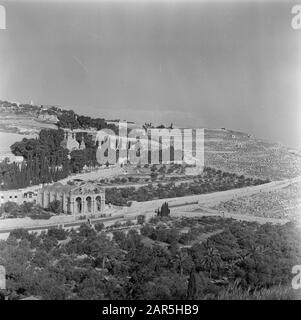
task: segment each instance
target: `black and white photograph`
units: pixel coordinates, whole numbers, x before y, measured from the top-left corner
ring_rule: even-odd
[[[0,301],[4,306],[10,300],[78,300],[97,301],[97,319],[122,317],[126,319],[140,316],[185,315],[200,317],[201,302],[211,300],[301,300],[301,0],[50,0],[0,0]],[[143,308],[138,306],[139,301],[145,303]]]

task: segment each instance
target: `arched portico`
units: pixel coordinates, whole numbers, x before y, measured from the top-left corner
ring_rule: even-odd
[[[99,214],[103,212],[105,207],[105,198],[103,194],[87,194],[82,196],[78,195],[74,195],[71,200],[71,207],[70,205],[71,212],[75,215],[95,215]]]

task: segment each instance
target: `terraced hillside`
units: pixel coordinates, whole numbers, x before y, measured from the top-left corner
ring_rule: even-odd
[[[205,129],[205,165],[223,170],[229,172],[262,178],[267,178],[271,180],[279,180],[287,178],[292,178],[301,175],[301,158],[296,150],[291,150],[283,146],[278,143],[274,143],[258,139],[250,135],[243,133],[229,130],[215,129],[217,130]]]
[[[246,196],[242,196],[231,199],[232,200],[223,201],[210,208],[219,212],[224,212],[233,214],[248,215],[259,217],[270,218],[287,219],[300,221],[301,205],[301,181],[289,183],[286,187],[269,191],[270,192],[261,192]]]

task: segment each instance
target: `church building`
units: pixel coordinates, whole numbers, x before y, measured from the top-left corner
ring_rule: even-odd
[[[76,150],[83,150],[86,148],[84,140],[84,135],[81,136],[81,142],[79,143],[76,139],[76,132],[72,131],[67,131],[67,129],[64,133],[64,138],[61,144],[62,147],[69,150],[69,152]]]
[[[85,215],[87,216],[91,215],[96,216],[104,213],[105,207],[105,189],[96,185],[92,183],[86,183],[82,185],[76,186],[64,185],[60,183],[55,183],[55,184],[44,187],[39,191],[37,199],[37,203],[44,208],[48,208],[50,202],[57,200],[60,202],[61,208],[61,212],[65,214],[72,214],[75,218],[79,216]]]

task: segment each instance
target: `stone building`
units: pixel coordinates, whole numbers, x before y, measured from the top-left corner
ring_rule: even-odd
[[[8,202],[14,202],[20,205],[26,202],[29,202],[36,203],[37,198],[37,194],[36,190],[34,191],[23,189],[16,189],[18,190],[13,190],[1,191],[0,194],[0,205],[5,203]]]
[[[50,202],[55,200],[59,200],[61,205],[61,209],[62,213],[68,214],[72,214],[76,219],[76,216],[88,215],[96,215],[103,214],[105,207],[105,189],[96,185],[92,183],[88,183],[78,186],[63,185],[60,183],[56,183],[49,186],[44,187],[39,191],[37,199],[37,203],[44,208],[48,207]]]

